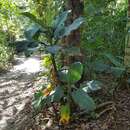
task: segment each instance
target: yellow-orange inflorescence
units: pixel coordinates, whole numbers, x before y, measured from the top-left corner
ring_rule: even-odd
[[[48,84],[47,88],[42,91],[43,95],[46,96],[47,96],[52,92],[53,88],[52,84]]]
[[[62,105],[61,107],[60,114],[60,123],[65,125],[69,123],[70,119],[70,107],[67,103],[66,105]]]

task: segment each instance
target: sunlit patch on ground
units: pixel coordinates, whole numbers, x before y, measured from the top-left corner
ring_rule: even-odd
[[[40,62],[40,58],[34,57],[29,57],[31,58],[24,59],[17,59],[20,61],[21,60],[21,63],[17,65],[15,65],[12,71],[23,71],[23,72],[28,74],[40,72],[41,70]]]
[[[34,56],[32,57],[27,58],[23,57],[17,57],[15,60],[16,62],[13,68],[7,73],[1,75],[0,78],[0,130],[2,130],[9,125],[8,122],[8,120],[10,124],[10,120],[12,123],[12,117],[16,115],[23,109],[26,102],[27,101],[32,97],[33,93],[33,79],[37,73],[41,72],[41,71],[45,68],[41,67],[40,58],[36,56]]]

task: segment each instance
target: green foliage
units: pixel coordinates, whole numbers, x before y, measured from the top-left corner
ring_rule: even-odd
[[[42,24],[44,23],[39,19],[35,18],[37,17],[32,14],[27,12],[25,12],[21,14],[27,17],[37,24],[43,28],[40,30],[44,30],[41,32],[46,33],[44,34],[48,37],[53,37],[55,40],[60,39],[66,36],[67,36],[73,31],[80,27],[80,26],[83,22],[83,18],[81,17],[76,19],[71,25],[67,26],[65,26],[65,22],[67,19],[67,17],[70,11],[64,11],[66,12],[62,12],[52,23],[54,23],[53,26],[47,26],[46,24]],[[35,26],[35,28],[33,28],[32,32],[34,34],[33,36],[39,31],[39,27]],[[31,35],[30,31],[29,33],[28,31],[29,34],[27,35]]]
[[[36,92],[34,96],[35,100],[34,102],[33,100],[33,104],[34,108],[38,109],[42,109],[40,108],[44,106],[43,105],[42,102],[44,98],[43,99],[43,95],[41,91],[40,92]]]
[[[7,69],[9,65],[9,61],[11,60],[12,56],[12,52],[8,46],[7,40],[7,36],[6,35],[4,32],[0,31],[0,70],[2,70]]]
[[[79,105],[81,109],[85,109],[87,111],[93,111],[96,107],[96,106],[93,100],[88,94],[83,91],[84,90],[79,89],[79,90],[73,92],[72,95],[73,99],[75,102],[75,103]]]
[[[62,0],[33,0],[29,3],[31,12],[33,14],[38,18],[43,21],[43,23],[47,25],[47,26],[51,26],[52,25],[52,21],[57,14],[62,10],[62,8],[64,1]]]
[[[108,57],[108,59],[114,66],[121,67],[122,65],[112,54],[108,53],[104,54],[107,59]]]
[[[118,66],[122,67],[125,47],[126,26],[127,18],[127,1],[120,0],[122,1],[114,0],[108,0],[104,2],[103,0],[98,1],[92,0],[86,0],[85,3],[85,22],[83,31],[82,36],[82,49],[85,55],[85,67],[86,65],[85,73],[88,74],[90,73],[90,78],[94,78],[95,76],[95,69],[97,68],[101,70],[102,68],[102,72],[111,73],[114,71],[112,69],[106,70],[106,68],[116,67]]]
[[[119,78],[126,72],[127,68],[124,67],[122,57],[124,53],[125,37],[126,32],[125,28],[127,19],[126,18],[126,5],[126,1],[121,0],[119,3],[117,0],[85,0],[84,3],[85,4],[84,8],[84,18],[80,17],[74,20],[70,25],[66,24],[66,21],[71,12],[70,10],[66,11],[62,11],[64,5],[65,0],[33,0],[27,3],[29,7],[24,7],[24,11],[20,17],[20,23],[24,25],[21,29],[25,29],[25,37],[29,42],[36,43],[35,46],[30,46],[29,49],[26,43],[26,53],[39,50],[47,54],[43,59],[43,64],[48,70],[47,74],[49,83],[49,85],[44,85],[45,87],[37,91],[34,96],[34,100],[33,104],[36,109],[41,109],[44,107],[49,106],[56,102],[60,103],[62,112],[61,117],[61,123],[65,119],[67,123],[70,115],[71,103],[74,103],[82,109],[86,110],[87,112],[95,110],[96,106],[93,99],[88,95],[91,93],[100,90],[102,85],[98,80],[92,80],[87,82],[83,84],[79,84],[84,72],[90,79],[95,79],[95,75],[98,73],[110,73]],[[59,59],[60,55],[67,56],[75,56],[80,54],[81,52],[80,48],[73,46],[69,42],[67,47],[62,46],[62,39],[65,38],[71,34],[71,32],[77,30],[84,21],[84,26],[82,36],[82,44],[81,48],[85,55],[85,63],[75,62],[68,66],[59,65]],[[15,30],[16,24],[11,24],[16,22],[18,28],[18,24],[19,25],[16,21],[16,16],[18,11],[20,10],[16,7],[23,8],[18,5],[16,6],[12,3],[10,7],[8,6],[10,5],[8,0],[2,0],[2,5],[0,9],[0,17],[2,20],[1,25],[6,26],[9,33],[14,34],[13,33],[17,34]],[[0,48],[0,59],[3,66],[7,65],[6,62],[9,58],[9,50],[6,45],[7,42],[5,37],[2,33],[0,39],[1,43]],[[68,113],[67,117],[63,117],[64,113]],[[26,12],[30,9],[30,13]],[[58,16],[56,15],[61,12]],[[10,8],[8,11],[7,8]]]
[[[25,35],[26,39],[31,40],[36,38],[38,30],[39,31],[40,31],[40,27],[37,25],[32,25],[30,28],[25,31]]]
[[[16,3],[12,0],[1,0],[0,3],[0,21],[1,19],[0,26],[1,28],[8,33],[7,36],[9,42],[13,42],[15,39],[15,38],[19,36],[20,30],[21,29],[20,26],[20,22],[19,22],[20,20],[18,18],[19,8],[18,8]]]
[[[123,54],[124,48],[124,44],[125,36],[126,32],[125,31],[127,16],[127,6],[126,2],[122,1],[121,0],[121,4],[119,4],[118,5],[117,0],[105,1],[105,4],[103,0],[99,1],[93,1],[87,0],[89,1],[85,1],[85,11],[86,15],[85,20],[86,22],[83,35],[83,44],[87,51],[88,52],[94,52],[92,53],[96,56],[100,56],[103,52],[108,52],[114,54],[112,55],[120,56]],[[121,5],[122,3],[122,7]]]
[[[96,80],[91,80],[93,81],[85,82],[82,84],[81,85],[81,89],[87,93],[95,92],[96,91],[101,90],[102,83],[101,82]]]
[[[71,64],[69,68],[61,72],[60,72],[59,76],[60,80],[69,84],[73,84],[79,81],[80,80],[83,73],[83,66],[80,62],[76,62],[72,64],[72,66]]]
[[[70,109],[70,105],[68,104],[64,104],[66,105],[62,105],[60,109],[60,118],[61,116],[60,123],[63,124],[68,124],[70,119],[71,110]]]
[[[63,36],[67,36],[70,35],[71,32],[79,28],[80,26],[83,22],[84,21],[82,17],[77,18],[75,21],[74,20],[72,24],[65,28],[65,32]]]
[[[79,62],[75,62],[77,63],[72,64],[69,69],[68,72],[68,78],[69,80],[68,79],[69,83],[73,84],[80,80],[83,73],[83,65]]]
[[[93,62],[94,71],[98,73],[109,73],[110,74],[111,73],[115,78],[119,78],[120,77],[125,73],[126,73],[127,69],[128,66],[124,66],[124,64],[119,60],[120,59],[115,57],[111,54],[107,53],[108,54],[104,54],[104,56],[109,63],[110,64],[106,63],[105,63],[97,61],[94,63]]]
[[[45,55],[42,60],[42,65],[47,68],[48,68],[52,65],[51,56],[49,55]]]
[[[61,98],[65,97],[64,96],[64,91],[62,86],[57,86],[54,90],[53,94],[52,95],[52,100],[50,101],[55,102],[60,102]]]
[[[81,54],[80,48],[76,47],[67,47],[63,49],[62,48],[62,53],[65,55],[69,56],[73,56],[76,55],[74,56]]]
[[[58,45],[53,45],[46,48],[46,50],[47,52],[55,55],[56,54],[62,49],[62,47]]]
[[[71,107],[71,102],[75,103],[81,107],[81,109],[85,109],[88,111],[92,111],[95,109],[95,105],[93,99],[90,97],[83,91],[80,88],[74,92],[72,88],[75,87],[76,89],[76,84],[81,78],[83,74],[83,64],[79,62],[75,62],[69,66],[67,66],[64,70],[64,67],[63,67],[59,69],[57,66],[56,57],[57,57],[59,53],[65,54],[67,52],[71,54],[69,55],[74,55],[80,52],[79,48],[74,47],[76,46],[70,46],[70,48],[69,49],[62,46],[61,47],[61,42],[60,44],[62,38],[68,36],[73,31],[79,28],[80,26],[83,22],[84,21],[82,17],[80,17],[74,20],[73,23],[67,26],[65,24],[66,21],[69,13],[71,12],[69,11],[64,11],[58,16],[57,16],[52,25],[54,26],[47,26],[42,24],[41,21],[31,14],[26,12],[27,13],[21,13],[25,16],[31,19],[37,25],[38,23],[39,27],[35,26],[35,28],[31,30],[30,28],[28,35],[29,36],[30,35],[31,40],[35,40],[34,38],[36,34],[38,36],[37,41],[39,44],[44,46],[44,52],[50,55],[49,57],[49,62],[46,60],[48,59],[46,56],[45,59],[46,63],[50,65],[50,74],[49,76],[51,85],[49,85],[44,89],[39,92],[38,97],[38,99],[36,95],[35,98],[34,103],[36,108],[42,107],[40,106],[50,105],[55,102],[60,102],[60,104],[66,104],[66,101]],[[40,35],[44,35],[47,37],[47,41],[43,42],[39,40]],[[38,31],[40,30],[45,30],[47,31]],[[81,100],[81,99],[85,99],[86,100]],[[62,121],[62,116],[61,119]],[[40,25],[40,29],[39,28]]]
[[[57,28],[54,34],[54,36],[56,39],[60,39],[64,37],[65,36],[71,35],[70,34],[71,32],[79,28],[80,26],[83,22],[83,18],[81,17],[80,17],[76,19],[72,24],[67,27],[64,26],[64,24],[62,24],[59,26]],[[59,19],[59,23],[61,20],[62,19]],[[66,15],[65,13],[64,15]],[[66,18],[68,17],[64,17]],[[67,19],[63,19],[65,20]],[[62,22],[64,22],[63,20]]]
[[[62,26],[64,26],[66,19],[67,21],[68,14],[72,11],[64,11],[64,12],[57,16],[53,23],[54,28],[57,28],[58,31]]]

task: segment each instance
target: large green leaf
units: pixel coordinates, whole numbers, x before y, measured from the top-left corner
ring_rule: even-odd
[[[110,65],[108,65],[104,63],[96,61],[94,64],[94,70],[99,73],[103,73],[102,72],[106,73],[110,73]]]
[[[68,48],[63,48],[62,50],[63,54],[67,55],[68,56],[73,56],[81,54],[80,52],[80,48],[76,47],[66,47]]]
[[[40,92],[36,92],[34,96],[34,99],[32,103],[33,107],[37,110],[40,110],[47,105],[51,105],[52,95],[46,96],[43,95],[42,91],[38,91]]]
[[[52,28],[44,24],[42,20],[39,19],[34,15],[28,12],[25,12],[21,13],[22,15],[28,18],[34,22],[35,23],[41,26],[42,28],[42,30],[41,31],[45,33],[50,33],[50,30],[52,30]]]
[[[91,80],[93,81],[86,82],[81,85],[82,88],[81,89],[87,93],[93,92],[101,89],[102,85],[102,83],[101,82],[96,80]]]
[[[93,111],[96,107],[96,106],[93,100],[87,93],[80,89],[78,89],[78,90],[73,92],[72,95],[72,97],[74,101],[77,105],[79,105],[80,108],[85,110],[88,111]]]
[[[39,97],[39,98],[33,101],[32,103],[33,107],[37,110],[40,110],[41,109],[41,105],[43,97]]]
[[[55,39],[56,38],[60,38],[64,33],[65,29],[65,25],[64,27],[65,23],[66,19],[67,21],[67,17],[70,12],[69,10],[67,11],[62,12],[59,16],[57,16],[55,21],[54,22],[54,27],[53,28],[55,29],[54,34]]]
[[[126,69],[125,67],[111,67],[111,71],[114,76],[118,78],[122,76],[122,74],[125,74],[123,73],[127,70]]]
[[[113,55],[109,53],[105,53],[105,56],[109,59],[111,63],[117,67],[119,67],[123,66]]]
[[[60,24],[62,25],[60,26],[56,29],[54,33],[54,37],[60,39],[66,36],[67,36],[73,31],[79,28],[80,26],[83,22],[83,18],[81,17],[80,17],[75,20],[74,21],[72,24],[66,27],[65,28],[64,24]]]
[[[59,39],[63,38],[65,31],[65,27],[66,26],[62,25],[60,27],[56,29],[54,33],[54,37],[55,39]]]
[[[59,102],[64,95],[64,92],[62,87],[61,86],[57,86],[59,87],[56,87],[52,95],[52,97],[51,101],[54,102]]]
[[[38,24],[43,26],[43,24],[42,20],[37,19],[36,16],[28,12],[25,12],[21,13],[22,15],[27,17],[31,20],[36,23],[38,23]]]
[[[41,28],[40,27],[39,25],[35,24],[36,25],[32,25],[30,28],[26,29],[25,33],[25,37],[29,40],[31,40],[39,36],[39,32]]]
[[[52,54],[55,54],[59,52],[61,48],[61,46],[57,45],[52,45],[54,46],[50,46],[46,48],[47,51]]]
[[[84,21],[85,20],[81,17],[80,17],[75,20],[74,21],[72,24],[67,27],[66,27],[65,31],[64,36],[68,36],[71,32],[79,28],[80,26]]]
[[[83,72],[83,64],[79,62],[74,62],[76,63],[73,63],[70,67],[68,71],[68,82],[71,84],[75,83],[80,80]]]
[[[34,94],[34,99],[32,103],[32,104],[34,107],[34,108],[38,110],[41,109],[42,105],[43,97],[43,95],[41,91],[37,92]]]
[[[65,22],[67,19],[68,14],[72,11],[68,10],[66,11],[64,11],[58,15],[54,21],[53,25],[55,29],[57,29],[61,27],[61,26],[65,24]]]
[[[65,83],[73,84],[80,80],[83,72],[83,67],[82,63],[78,62],[74,62],[76,63],[71,64],[69,68],[59,72],[59,77],[62,82],[67,82]]]
[[[60,81],[67,83],[68,83],[68,69],[64,69],[66,70],[63,70],[58,73]]]

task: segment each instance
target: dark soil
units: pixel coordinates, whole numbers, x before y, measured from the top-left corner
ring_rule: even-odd
[[[96,106],[98,107],[94,114],[89,115],[80,113],[80,112],[75,113],[75,117],[77,118],[72,119],[69,125],[63,126],[59,126],[57,119],[55,119],[54,113],[52,109],[46,110],[44,108],[43,112],[38,114],[35,118],[35,122],[37,125],[34,130],[130,130],[130,94],[129,90],[123,87],[118,88],[115,92],[115,94],[113,97],[112,93],[112,89],[115,84],[116,87],[116,83],[112,82],[115,80],[110,76],[100,76],[101,79],[104,83],[104,87],[102,91],[93,96],[96,97],[97,102],[99,102],[99,105]]]

